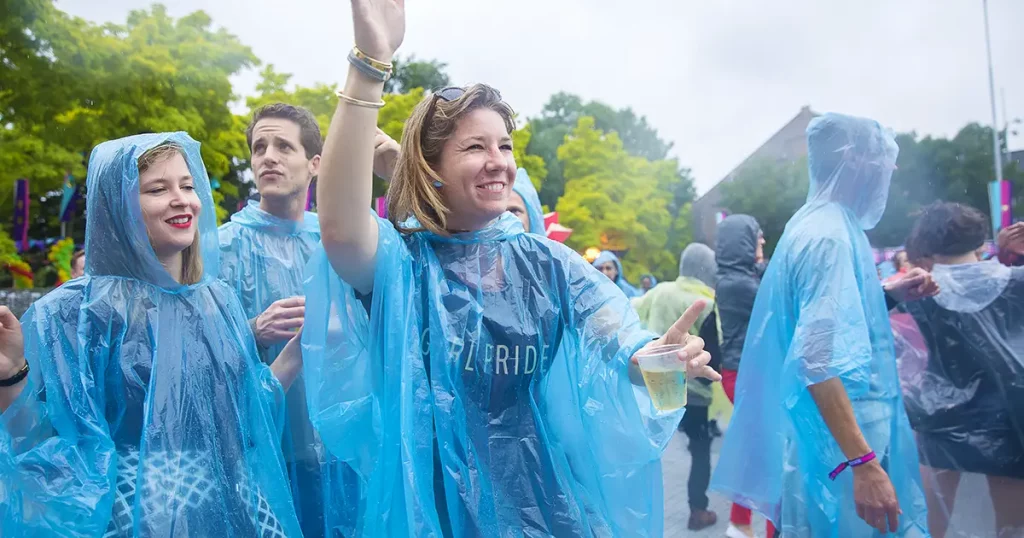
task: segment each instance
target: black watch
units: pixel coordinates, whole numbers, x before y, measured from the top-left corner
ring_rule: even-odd
[[[24,365],[19,370],[19,371],[12,376],[8,378],[4,379],[0,379],[0,387],[9,387],[15,385],[20,382],[26,378],[29,372],[29,365],[27,359]]]

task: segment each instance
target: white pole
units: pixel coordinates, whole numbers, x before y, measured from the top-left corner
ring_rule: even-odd
[[[993,141],[995,172],[995,177],[996,181],[1002,181],[1003,177],[1002,170],[1002,161],[999,140],[999,131],[997,123],[997,118],[996,103],[994,85],[994,78],[992,62],[987,5],[987,0],[983,0],[984,19],[987,57],[988,61],[988,71],[990,90],[990,96],[992,117]]]

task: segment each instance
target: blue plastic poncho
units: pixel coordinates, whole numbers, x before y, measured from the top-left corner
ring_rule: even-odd
[[[736,392],[736,405],[711,487],[773,519],[786,537],[844,537],[877,536],[856,514],[853,493],[853,472],[846,471],[831,482],[827,473],[846,459],[825,423],[807,387],[834,378],[840,378],[852,402],[859,427],[893,482],[902,511],[898,536],[926,536],[925,509],[914,442],[902,401],[885,299],[865,232],[877,224],[884,210],[898,147],[890,134],[874,121],[831,114],[814,119],[807,128],[811,184],[807,202],[787,224],[759,289],[746,338]]]
[[[15,404],[0,418],[0,521],[4,536],[128,536],[253,537],[283,531],[288,536],[300,536],[274,425],[283,396],[280,384],[259,360],[245,316],[234,293],[216,278],[219,263],[213,200],[198,143],[183,133],[137,135],[98,145],[89,159],[86,276],[67,283],[36,302],[22,318],[26,356],[32,364],[30,381]],[[138,158],[148,149],[167,142],[183,148],[203,209],[197,221],[204,273],[200,283],[186,286],[176,283],[157,260],[149,241],[140,208]]]
[[[320,241],[319,221],[315,213],[305,212],[302,221],[281,219],[261,209],[258,201],[250,200],[242,210],[232,215],[231,221],[220,227],[221,279],[236,290],[248,319],[255,319],[277,300],[303,295],[303,271],[312,253]],[[306,404],[305,382],[301,376],[289,388],[286,400],[287,418],[282,443],[296,510],[305,537],[332,536],[335,531],[351,536],[356,510],[353,504],[359,500],[355,474],[349,467],[329,457],[310,421]],[[259,349],[263,362],[271,364],[286,344],[282,343]]]
[[[627,281],[623,273],[621,263],[617,256],[612,251],[602,251],[591,264],[596,268],[608,262],[614,262],[617,268],[618,274],[615,283],[628,298],[639,297],[643,293]]]
[[[656,336],[644,330],[620,290],[566,246],[523,231],[520,221],[508,212],[482,231],[443,237],[424,232],[401,236],[390,222],[380,219],[373,292],[360,303],[352,289],[338,278],[321,250],[312,258],[307,284],[307,316],[302,337],[311,417],[329,449],[358,470],[367,491],[367,512],[359,536],[561,536],[661,536],[663,520],[660,456],[682,413],[656,415],[641,379],[631,383],[628,364],[632,354]]]
[[[542,206],[539,199],[539,196],[532,182],[525,169],[519,167],[513,187],[513,191],[523,199],[530,225],[530,233],[546,236]]]

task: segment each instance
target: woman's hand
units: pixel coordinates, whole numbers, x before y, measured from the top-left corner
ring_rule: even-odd
[[[687,378],[701,377],[715,381],[721,381],[721,376],[708,365],[711,359],[710,354],[704,350],[704,341],[699,337],[689,334],[689,330],[694,324],[706,306],[705,301],[697,301],[686,310],[683,314],[662,337],[647,344],[640,351],[657,346],[679,344],[685,346],[678,353],[679,359],[686,362],[686,368]],[[634,356],[631,361],[636,364],[638,359]]]
[[[358,49],[368,56],[381,62],[390,63],[395,53],[404,40],[405,28],[405,0],[351,0],[354,29],[355,43]]]
[[[8,307],[0,305],[0,379],[6,379],[15,375],[24,365],[24,343],[21,325],[18,319]]]

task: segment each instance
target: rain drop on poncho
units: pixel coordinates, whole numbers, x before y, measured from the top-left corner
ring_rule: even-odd
[[[819,538],[877,536],[856,514],[853,493],[853,473],[848,470],[831,481],[828,472],[847,459],[830,433],[807,387],[839,377],[851,400],[858,425],[894,485],[902,512],[896,536],[924,536],[927,532],[924,502],[913,435],[903,406],[886,303],[865,231],[876,226],[884,211],[898,148],[891,134],[872,120],[830,114],[814,119],[808,127],[810,186],[807,202],[788,222],[759,288],[744,347],[736,392],[736,404],[711,487],[772,519],[785,536]]]
[[[617,269],[617,276],[614,282],[628,298],[639,297],[643,293],[627,281],[623,273],[621,261],[612,251],[602,251],[592,263],[595,268],[599,267],[604,264],[609,262],[613,262]]]
[[[255,319],[277,300],[303,295],[303,271],[312,253],[320,241],[319,221],[315,213],[305,212],[301,221],[281,219],[261,209],[259,201],[251,200],[242,210],[232,215],[231,220],[220,227],[221,279],[236,290],[248,319]],[[353,470],[329,457],[310,422],[306,404],[305,384],[301,375],[289,389],[286,400],[287,418],[282,443],[296,510],[306,538],[332,535],[331,528],[350,536],[356,509],[351,505],[359,500]],[[264,363],[271,364],[285,346],[283,342],[266,348],[258,346]]]
[[[663,510],[660,457],[683,412],[657,415],[641,379],[630,378],[630,356],[657,336],[642,329],[623,292],[576,253],[558,243],[524,232],[519,220],[507,212],[483,230],[446,237],[422,231],[402,236],[389,221],[378,219],[379,236],[372,294],[361,298],[337,276],[321,250],[311,260],[303,348],[311,416],[329,450],[357,469],[366,489],[367,511],[360,537],[593,536],[662,536]]]
[[[299,534],[278,440],[283,390],[268,368],[260,362],[246,318],[234,292],[216,278],[219,262],[214,206],[198,143],[183,133],[139,135],[99,144],[89,158],[86,252],[86,276],[67,283],[36,302],[22,318],[26,356],[32,366],[30,380],[18,400],[0,417],[0,521],[4,536],[136,536],[240,537]],[[198,219],[199,251],[205,268],[200,283],[180,285],[160,265],[149,242],[140,207],[138,159],[148,149],[169,142],[183,149],[203,208]]]

